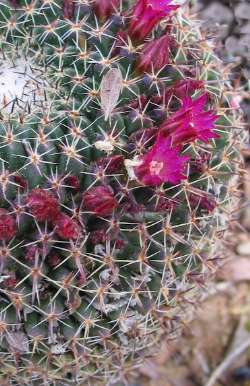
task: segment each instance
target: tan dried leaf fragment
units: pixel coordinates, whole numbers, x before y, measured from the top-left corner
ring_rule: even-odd
[[[102,80],[101,85],[100,96],[101,94],[101,106],[105,116],[105,121],[107,121],[117,104],[122,89],[122,85],[123,79],[121,71],[117,68],[112,68],[105,74]]]

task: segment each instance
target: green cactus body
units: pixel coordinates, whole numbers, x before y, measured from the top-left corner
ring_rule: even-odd
[[[197,301],[201,289],[216,266],[219,257],[218,242],[235,207],[237,192],[237,177],[241,168],[240,145],[243,140],[238,113],[231,109],[232,92],[224,80],[221,67],[201,33],[196,22],[181,9],[172,10],[172,18],[159,16],[156,24],[142,36],[144,26],[137,30],[133,22],[138,9],[129,1],[20,1],[0,4],[1,60],[5,82],[1,87],[0,150],[0,382],[6,379],[13,385],[125,385],[136,366],[167,336],[175,336],[188,317],[188,308]],[[180,116],[174,115],[183,108],[186,97],[196,99],[206,94],[207,104],[220,116],[206,141],[197,136],[180,141],[184,134],[179,130],[191,116],[192,106]],[[167,41],[159,40],[161,47],[168,43],[169,61],[158,52],[149,60],[152,47],[147,45],[165,35],[169,36]],[[209,119],[213,121],[214,113],[207,108],[193,117],[206,125]],[[160,135],[167,145],[160,154],[166,161],[150,157],[161,148]],[[169,172],[169,179],[161,176],[162,170],[169,165]],[[188,121],[186,130],[193,131],[194,123]]]

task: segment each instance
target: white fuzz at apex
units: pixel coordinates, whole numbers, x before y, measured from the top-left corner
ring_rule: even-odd
[[[28,59],[18,57],[14,63],[7,59],[2,59],[0,62],[0,109],[9,113],[15,110],[20,110],[25,111],[35,105],[41,105],[45,101],[44,88],[44,83],[41,78],[42,71],[32,66]]]

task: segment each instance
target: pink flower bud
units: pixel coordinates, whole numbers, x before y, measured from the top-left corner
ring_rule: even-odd
[[[171,47],[171,44],[174,39],[168,35],[163,36],[150,42],[145,44],[139,56],[136,66],[138,71],[143,72],[148,72],[157,71],[161,69],[169,63],[169,55]]]
[[[131,21],[129,27],[129,34],[131,38],[137,41],[143,41],[150,33],[153,29],[162,19],[166,17],[170,14],[172,10],[175,10],[179,7],[174,5],[169,5],[173,0],[138,0],[133,10],[131,17]]]
[[[103,216],[103,217],[111,215],[116,207],[118,206],[118,202],[117,202],[111,189],[111,188],[103,186],[97,186],[99,187],[94,187],[90,189],[83,194],[83,199],[84,207],[93,214],[99,216]]]
[[[26,253],[24,257],[24,259],[30,263],[34,263],[35,262],[36,254],[40,255],[41,254],[42,256],[42,248],[39,248],[35,245],[29,245],[26,249]]]
[[[43,189],[37,188],[38,189],[33,189],[27,198],[27,205],[31,213],[35,218],[36,220],[41,221],[51,221],[55,219],[59,213],[59,204],[57,199],[52,193],[48,191]]]
[[[3,281],[2,286],[5,288],[11,289],[15,288],[15,287],[18,283],[18,279],[16,278],[15,273],[8,274],[8,277]]]
[[[16,225],[15,220],[12,215],[10,215],[8,211],[5,209],[0,208],[0,240],[3,241],[7,241],[14,237],[16,233]]]

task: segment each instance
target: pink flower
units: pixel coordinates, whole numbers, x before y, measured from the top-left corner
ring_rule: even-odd
[[[59,237],[65,240],[76,239],[80,236],[81,232],[80,227],[77,222],[64,213],[61,213],[56,219],[56,220],[52,222],[55,227],[56,232]]]
[[[218,119],[213,110],[204,111],[204,109],[208,99],[208,94],[204,94],[194,100],[190,97],[185,97],[183,100],[182,107],[161,125],[160,129],[172,138],[172,145],[183,145],[187,143],[192,142],[198,139],[207,143],[212,138],[219,138],[219,135],[213,131],[214,127],[214,122]]]
[[[169,15],[171,11],[176,9],[179,7],[174,5],[169,5],[173,0],[138,0],[133,10],[129,27],[129,34],[131,38],[135,40],[140,41],[144,40],[150,33],[153,29],[161,20]]]
[[[85,209],[98,216],[108,216],[112,214],[114,210],[118,205],[118,204],[111,189],[111,188],[104,186],[98,186],[90,189],[83,194],[83,201]]]
[[[27,198],[27,205],[32,215],[39,221],[52,221],[58,216],[59,212],[59,204],[57,198],[50,192],[44,189],[36,188],[31,191]]]
[[[139,71],[144,72],[150,72],[153,70],[157,71],[159,70],[169,63],[169,54],[171,46],[171,43],[173,43],[173,38],[168,35],[165,35],[161,37],[150,42],[145,44],[139,57],[136,66]]]
[[[100,18],[100,19],[105,20],[111,16],[115,11],[118,7],[120,3],[120,0],[95,0],[93,6],[95,14]]]
[[[141,159],[141,164],[134,169],[135,174],[139,181],[146,185],[158,186],[163,183],[168,182],[175,185],[181,182],[181,180],[186,178],[184,174],[184,169],[185,165],[189,158],[189,157],[180,155],[180,147],[172,148],[171,145],[171,139],[165,137],[160,133],[158,136],[156,141],[149,152],[144,155]]]
[[[4,209],[0,208],[0,241],[7,241],[14,237],[16,233],[16,224],[15,220],[9,213],[6,209]]]

